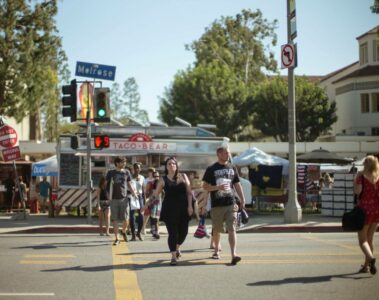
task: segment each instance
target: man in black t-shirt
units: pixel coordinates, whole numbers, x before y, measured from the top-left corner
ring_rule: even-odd
[[[113,245],[117,245],[120,243],[118,237],[118,222],[122,220],[123,224],[121,233],[126,243],[127,242],[126,229],[128,224],[129,216],[129,200],[127,196],[129,192],[136,198],[136,193],[131,184],[131,175],[129,171],[125,167],[126,160],[120,157],[116,157],[114,161],[116,169],[108,171],[106,176],[107,184],[108,191],[111,202],[110,201],[111,213],[111,218],[113,222],[113,227],[115,236],[115,240]]]
[[[234,265],[238,263],[242,258],[236,255],[236,228],[238,207],[235,201],[233,186],[237,193],[241,202],[241,207],[245,207],[245,200],[242,187],[240,183],[238,173],[235,167],[231,166],[229,162],[229,158],[230,154],[229,149],[225,146],[217,148],[217,153],[218,161],[207,168],[203,177],[203,188],[211,194],[211,214],[213,230],[213,236],[215,247],[212,258],[216,259],[220,258],[219,252],[221,248],[220,241],[220,233],[223,232],[223,224],[225,221],[228,232],[232,259],[231,264]]]

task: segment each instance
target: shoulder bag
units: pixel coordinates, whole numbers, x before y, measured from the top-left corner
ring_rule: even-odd
[[[344,213],[342,217],[342,225],[343,231],[350,232],[355,232],[359,231],[363,228],[365,221],[365,213],[362,208],[358,207],[360,206],[355,206],[351,211],[347,212]],[[364,183],[363,176],[362,174],[362,190],[360,194],[361,196],[363,193],[364,187]]]

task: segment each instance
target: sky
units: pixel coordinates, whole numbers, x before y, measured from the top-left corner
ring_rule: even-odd
[[[234,16],[243,9],[260,10],[268,21],[278,20],[278,27],[276,31],[278,38],[278,45],[272,49],[280,66],[280,46],[287,43],[286,0],[60,0],[58,6],[57,25],[68,60],[71,78],[75,78],[75,68],[77,61],[116,66],[115,81],[122,86],[126,79],[132,77],[136,79],[141,97],[140,108],[148,112],[150,121],[158,122],[159,97],[163,96],[165,88],[169,87],[177,72],[193,65],[195,58],[193,52],[185,50],[185,45],[197,40],[214,21],[224,16]],[[371,13],[370,7],[375,0],[296,0],[297,36],[298,66],[295,70],[295,75],[325,75],[359,60],[358,45],[356,38],[379,24],[379,15]],[[103,81],[103,86],[110,87],[113,81]],[[90,78],[76,77],[78,81]],[[281,74],[287,74],[287,70],[282,70]]]

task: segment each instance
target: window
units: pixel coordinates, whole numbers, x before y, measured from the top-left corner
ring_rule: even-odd
[[[374,61],[379,61],[379,40],[373,40],[372,42],[373,48],[372,46],[373,52],[373,61],[376,62]]]
[[[360,45],[360,65],[363,65],[368,63],[368,50],[367,43],[363,43],[365,44]]]
[[[379,93],[372,93],[371,96],[371,109],[372,107],[371,111],[374,112],[379,112]]]
[[[361,113],[368,113],[370,111],[369,108],[369,94],[361,94]]]
[[[379,136],[379,127],[375,127],[373,128],[372,128],[371,132],[372,130],[372,136]]]

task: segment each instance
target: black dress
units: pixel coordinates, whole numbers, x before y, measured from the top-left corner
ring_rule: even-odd
[[[170,180],[167,176],[163,176],[164,184],[165,182],[164,189],[165,195],[163,200],[161,212],[160,219],[166,223],[177,224],[190,219],[187,209],[188,205],[186,185],[183,181],[178,183],[175,181]]]

